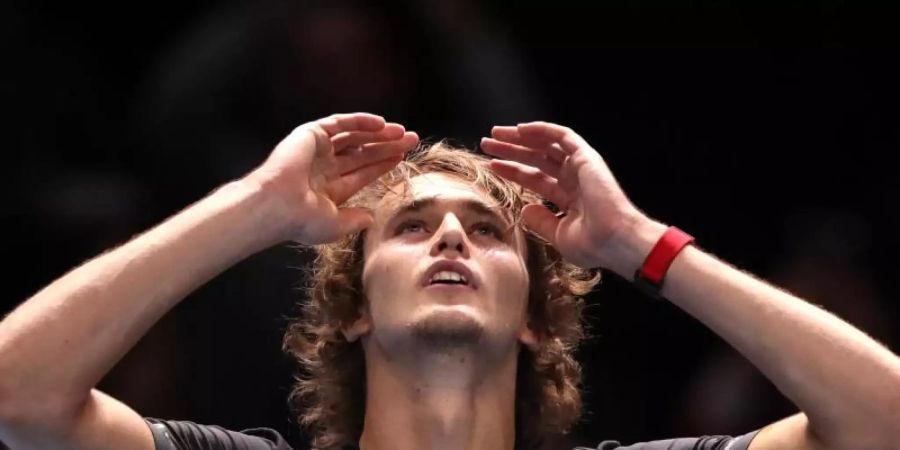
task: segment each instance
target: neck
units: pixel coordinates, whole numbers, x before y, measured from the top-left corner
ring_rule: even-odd
[[[360,442],[360,450],[451,450],[513,450],[515,435],[515,389],[517,354],[513,352],[501,362],[486,363],[474,349],[455,349],[444,352],[413,351],[406,357],[386,356],[377,345],[371,345],[366,354],[367,397],[364,427]]]

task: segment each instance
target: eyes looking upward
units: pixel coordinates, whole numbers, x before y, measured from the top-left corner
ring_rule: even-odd
[[[427,197],[414,200],[399,207],[388,222],[392,237],[414,237],[418,235],[425,235],[435,232],[440,226],[443,220],[445,209],[439,207],[438,200],[434,197]],[[476,237],[496,240],[505,243],[512,228],[502,218],[496,209],[479,200],[470,199],[460,200],[442,200],[449,206],[457,206],[456,211],[457,216],[465,229]]]
[[[395,235],[411,233],[427,233],[434,229],[424,221],[419,219],[407,219],[400,223],[395,231]],[[498,226],[490,222],[481,221],[473,224],[471,228],[475,235],[491,237],[501,241],[505,240],[505,235]]]

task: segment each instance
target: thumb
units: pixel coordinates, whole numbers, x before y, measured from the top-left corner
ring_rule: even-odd
[[[374,219],[367,208],[357,207],[350,207],[346,208],[340,208],[338,214],[338,236],[344,236],[348,234],[359,232],[370,226],[374,223]]]
[[[556,245],[555,235],[559,220],[553,213],[553,212],[543,205],[532,204],[524,207],[522,211],[522,216],[526,227],[548,242],[555,247]]]

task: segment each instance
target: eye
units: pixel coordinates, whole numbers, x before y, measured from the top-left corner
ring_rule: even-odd
[[[474,229],[477,234],[486,235],[493,235],[494,237],[501,238],[501,233],[498,227],[488,222],[482,222],[475,225]]]
[[[402,223],[398,226],[397,230],[397,234],[401,234],[407,232],[419,232],[424,230],[424,224],[420,221],[415,221],[411,220]]]

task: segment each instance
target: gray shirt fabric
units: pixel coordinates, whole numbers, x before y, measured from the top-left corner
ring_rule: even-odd
[[[293,450],[278,432],[270,428],[254,428],[238,431],[228,430],[215,425],[203,425],[188,421],[166,420],[149,417],[145,419],[153,434],[156,450]],[[618,441],[608,440],[602,441],[597,447],[577,447],[572,450],[747,450],[752,440],[760,430],[755,431],[736,437],[722,435],[678,438],[636,443],[624,446]],[[345,450],[355,450],[354,446]]]

